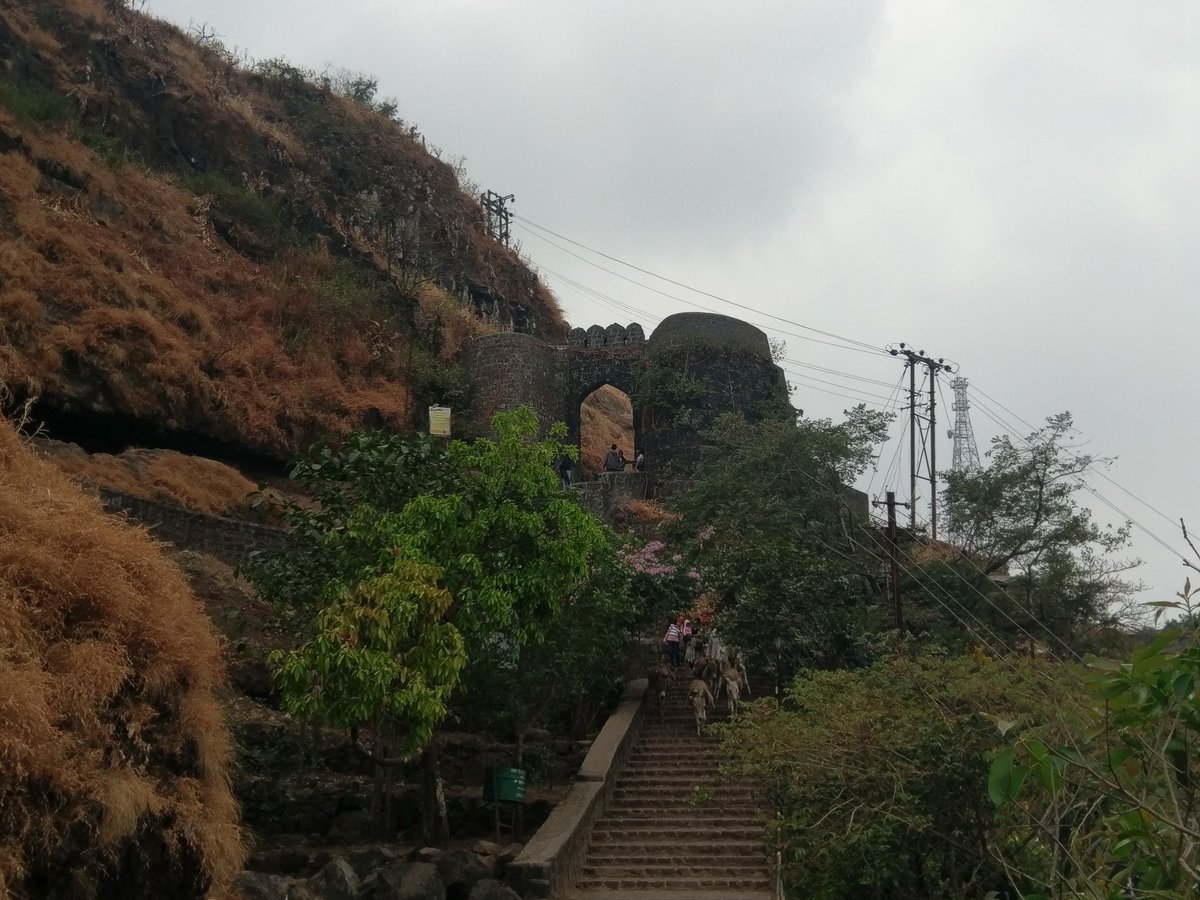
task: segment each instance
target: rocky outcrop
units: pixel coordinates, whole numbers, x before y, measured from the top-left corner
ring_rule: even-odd
[[[519,895],[501,881],[506,867],[521,851],[520,843],[502,847],[483,840],[472,849],[440,850],[434,848],[414,849],[404,852],[386,845],[365,845],[329,859],[314,876],[299,878],[246,870],[235,877],[234,884],[246,900],[520,900]]]

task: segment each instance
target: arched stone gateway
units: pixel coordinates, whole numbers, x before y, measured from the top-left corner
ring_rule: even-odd
[[[640,324],[599,326],[571,329],[566,346],[553,347],[525,334],[504,333],[477,338],[464,348],[464,362],[473,385],[471,404],[459,421],[466,437],[484,434],[494,413],[526,405],[534,409],[545,428],[553,421],[565,421],[572,440],[579,441],[581,403],[594,391],[607,383],[630,396],[636,445],[646,451],[650,471],[659,474],[684,474],[698,456],[700,434],[723,412],[739,412],[752,420],[792,414],[784,374],[772,360],[767,336],[756,327],[731,317],[707,313],[678,313],[663,320],[647,340]]]

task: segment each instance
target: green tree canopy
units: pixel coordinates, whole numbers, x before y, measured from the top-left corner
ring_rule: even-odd
[[[1112,631],[1131,610],[1132,596],[1140,587],[1125,576],[1138,563],[1116,555],[1129,544],[1129,523],[1115,527],[1100,525],[1078,499],[1089,471],[1106,463],[1093,456],[1076,452],[1069,443],[1073,423],[1069,412],[1049,417],[1045,425],[1018,442],[1006,435],[994,439],[987,466],[977,471],[944,472],[943,508],[947,529],[963,552],[958,559],[943,563],[942,584],[978,619],[988,623],[991,632],[1013,643],[1028,635],[1056,644],[1061,641],[1074,646],[1093,645]]]
[[[524,408],[494,417],[495,439],[451,443],[444,449],[427,438],[368,433],[355,435],[339,447],[321,444],[296,464],[295,473],[315,492],[319,505],[288,504],[294,539],[282,553],[255,555],[246,569],[260,591],[287,615],[302,643],[296,651],[277,655],[279,682],[288,708],[350,728],[355,745],[381,765],[394,763],[387,750],[406,756],[427,742],[444,715],[464,669],[484,682],[521,657],[523,648],[546,646],[581,585],[587,584],[597,562],[611,563],[613,552],[607,530],[560,487],[553,465],[564,454],[565,427],[557,423],[546,440],[537,440],[538,423],[532,411]],[[372,731],[372,747],[359,742],[359,729]]]
[[[734,644],[755,655],[761,664],[774,667],[785,682],[798,667],[835,665],[853,659],[869,591],[864,576],[878,568],[859,548],[849,507],[844,503],[845,487],[868,465],[874,444],[885,438],[886,417],[857,406],[842,423],[820,420],[747,422],[734,414],[721,417],[706,434],[699,463],[685,494],[673,503],[683,517],[677,528],[693,537],[696,563],[705,589],[718,597],[720,628]]]
[[[772,838],[783,853],[785,882],[800,896],[817,900],[856,900],[870,896],[892,900],[957,900],[968,897],[1014,897],[1039,886],[1051,865],[1043,847],[1030,844],[1028,820],[1020,809],[998,809],[988,798],[990,759],[1019,733],[1062,733],[1062,720],[1082,702],[1082,672],[1037,659],[992,659],[979,654],[954,658],[888,656],[867,669],[803,672],[780,705],[770,701],[749,705],[741,719],[725,731],[725,745],[737,761],[736,769],[760,777],[777,813]]]

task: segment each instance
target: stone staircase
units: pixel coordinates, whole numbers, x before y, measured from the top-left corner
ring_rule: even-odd
[[[661,717],[651,697],[640,735],[616,783],[611,804],[592,829],[585,865],[571,898],[583,900],[771,900],[771,872],[764,845],[765,813],[751,782],[719,778],[720,752],[716,736],[696,736],[693,713],[686,699],[691,670],[679,669],[668,691],[666,707]],[[724,698],[709,713],[709,723],[726,718]]]

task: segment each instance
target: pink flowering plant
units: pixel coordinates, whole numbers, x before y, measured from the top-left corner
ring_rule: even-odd
[[[627,544],[620,553],[620,558],[632,569],[631,592],[642,604],[648,621],[652,622],[692,608],[700,591],[700,574],[687,564],[682,554],[671,551],[663,541],[655,539],[643,544]]]

